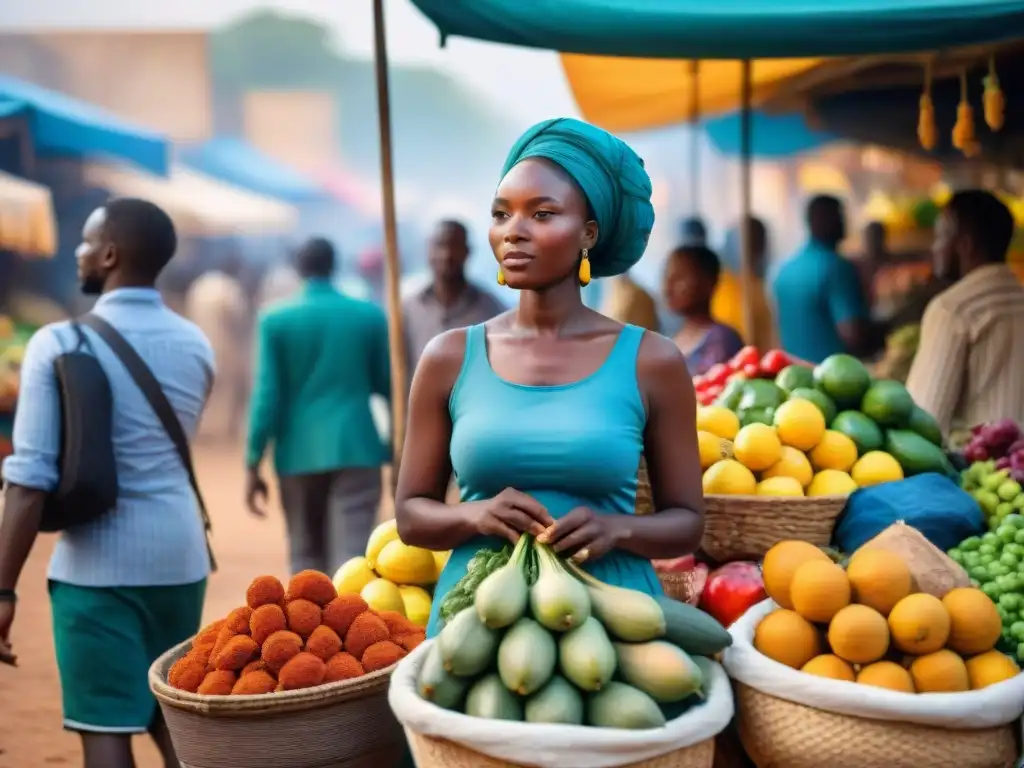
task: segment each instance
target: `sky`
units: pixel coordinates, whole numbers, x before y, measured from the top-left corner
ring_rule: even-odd
[[[519,126],[550,117],[576,114],[575,105],[555,53],[457,39],[449,40],[445,48],[440,48],[438,31],[409,0],[385,0],[385,9],[389,60],[395,63],[428,64],[443,69],[488,99],[499,115],[505,113]],[[185,0],[154,3],[143,0],[0,0],[0,28],[10,31],[45,29],[213,29],[253,10],[268,8],[318,19],[333,29],[340,47],[350,55],[367,58],[373,56],[373,25],[372,0]]]

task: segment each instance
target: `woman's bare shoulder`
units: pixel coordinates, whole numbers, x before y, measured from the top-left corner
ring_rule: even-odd
[[[417,365],[417,373],[421,370],[425,369],[436,375],[452,369],[456,374],[461,367],[465,355],[468,332],[468,328],[458,328],[443,332],[429,341]]]
[[[689,378],[685,357],[676,342],[654,331],[646,330],[642,339],[638,355],[638,367],[643,372],[658,374],[682,375]]]

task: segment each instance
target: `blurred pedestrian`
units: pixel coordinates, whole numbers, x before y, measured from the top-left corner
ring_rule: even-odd
[[[430,283],[403,302],[403,318],[409,379],[430,340],[446,331],[484,322],[506,310],[496,296],[469,281],[465,273],[465,266],[470,253],[467,230],[462,223],[452,220],[443,220],[436,225],[429,242],[428,261],[432,275]]]
[[[244,265],[239,257],[232,255],[225,260],[220,268],[207,271],[198,277],[188,290],[185,303],[186,315],[202,329],[213,347],[218,369],[218,376],[200,426],[200,437],[216,440],[236,441],[239,437],[244,413],[248,377],[251,321],[247,296],[239,278]]]
[[[295,261],[305,285],[294,299],[265,309],[258,319],[255,372],[246,456],[247,476],[245,493],[247,506],[254,515],[264,516],[268,488],[259,468],[269,444],[273,444],[273,465],[278,476],[289,540],[291,572],[312,569],[330,573],[348,559],[363,552],[375,522],[382,491],[381,468],[390,458],[389,448],[380,437],[371,412],[370,397],[375,394],[390,399],[390,372],[387,321],[382,311],[374,304],[343,295],[331,284],[336,266],[334,248],[326,239],[316,238],[303,245]]]
[[[79,326],[110,383],[112,398],[112,436],[118,486],[116,507],[100,517],[66,528],[56,541],[48,572],[55,649],[62,690],[64,727],[81,735],[85,768],[133,768],[132,735],[149,733],[158,746],[165,766],[178,766],[170,736],[147,682],[148,669],[157,656],[198,632],[210,564],[201,516],[183,459],[150,402],[111,347],[85,325]],[[86,222],[77,255],[82,292],[99,297],[91,313],[114,328],[135,351],[156,380],[187,439],[193,435],[212,383],[214,360],[211,345],[196,326],[164,306],[154,283],[175,252],[177,240],[171,218],[154,204],[136,199],[116,199],[95,211]],[[0,656],[9,655],[17,582],[39,531],[42,514],[57,486],[77,479],[61,477],[62,417],[54,360],[77,346],[77,335],[67,321],[45,326],[28,343],[21,371],[22,385],[14,429],[14,454],[2,463],[7,497],[0,532]]]
[[[601,308],[601,313],[622,323],[636,326],[659,333],[660,325],[656,303],[652,296],[632,279],[628,272],[624,274],[609,278],[610,289]]]
[[[739,225],[731,228],[726,235],[724,259],[720,276],[711,304],[711,312],[714,319],[737,330],[745,340],[763,352],[777,345],[775,324],[769,301],[765,282],[768,264],[768,248],[767,227],[761,219],[751,216],[747,221],[751,260],[751,279],[754,328],[744,328],[744,294],[741,273],[742,256]]]
[[[705,246],[692,246],[682,245],[670,253],[665,267],[664,282],[665,301],[669,309],[683,318],[684,323],[673,339],[686,358],[687,368],[692,376],[702,375],[713,365],[726,362],[743,347],[742,339],[736,329],[712,319],[710,307],[721,269],[717,255]]]

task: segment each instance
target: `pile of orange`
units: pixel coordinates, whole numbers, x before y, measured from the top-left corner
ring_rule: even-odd
[[[845,570],[818,548],[803,541],[786,541],[775,545],[764,558],[763,576],[767,593],[780,606],[762,619],[755,631],[754,646],[761,653],[779,663],[810,674],[907,693],[947,693],[981,689],[1021,673],[1014,660],[995,649],[1003,626],[996,606],[982,590],[971,588],[955,588],[941,598],[915,590],[911,571],[899,554],[869,547],[854,554]]]

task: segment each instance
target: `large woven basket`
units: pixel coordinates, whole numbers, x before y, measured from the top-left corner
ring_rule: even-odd
[[[1013,768],[1018,752],[1013,724],[997,728],[974,730],[955,730],[904,723],[865,719],[818,710],[774,697],[737,682],[735,686],[738,728],[743,746],[758,768],[921,768]]]
[[[531,768],[523,764],[517,764],[489,757],[470,750],[453,742],[423,735],[407,729],[407,735],[417,768]],[[628,764],[625,768],[712,768],[715,754],[715,739],[711,738],[689,747],[648,760]]]
[[[387,697],[391,668],[348,681],[301,690],[250,696],[201,696],[171,688],[166,681],[170,666],[190,648],[191,640],[166,651],[150,668],[148,680],[166,721],[182,768],[390,768],[397,765],[405,753],[404,733],[390,710]]]

